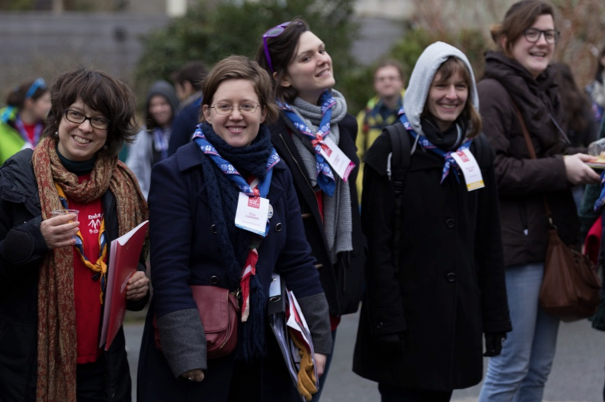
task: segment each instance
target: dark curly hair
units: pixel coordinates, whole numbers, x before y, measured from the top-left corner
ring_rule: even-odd
[[[123,82],[102,71],[90,70],[80,67],[74,70],[63,73],[54,80],[50,87],[52,105],[44,132],[44,136],[57,137],[58,129],[66,110],[79,99],[91,109],[100,113],[111,122],[107,130],[107,138],[105,146],[98,153],[110,157],[116,157],[124,144],[133,142],[139,129],[135,119],[135,96],[131,88]]]

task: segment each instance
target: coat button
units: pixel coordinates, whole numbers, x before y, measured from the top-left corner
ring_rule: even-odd
[[[378,322],[376,326],[377,329],[382,329],[384,325],[383,322]]]
[[[447,219],[445,223],[446,223],[447,228],[451,229],[455,227],[455,220],[453,219]]]
[[[451,272],[446,275],[446,280],[450,283],[454,283],[456,281],[456,277],[455,273]]]
[[[213,285],[218,283],[219,282],[219,278],[216,276],[214,275],[210,277],[210,281]]]
[[[282,229],[282,225],[281,223],[277,223],[275,226],[275,231],[280,232]]]
[[[211,228],[211,232],[215,234],[219,231],[218,230],[216,224],[212,224],[210,230]]]

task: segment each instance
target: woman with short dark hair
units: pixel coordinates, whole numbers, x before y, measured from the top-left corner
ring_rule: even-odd
[[[134,176],[117,157],[123,143],[131,140],[136,132],[134,121],[135,102],[133,92],[126,84],[103,72],[80,68],[57,76],[50,89],[52,106],[42,140],[34,150],[24,150],[12,156],[0,170],[0,329],[0,394],[5,400],[26,401],[130,401],[131,386],[123,332],[121,328],[106,353],[100,346],[101,321],[106,292],[110,242],[147,220],[147,205]],[[142,310],[149,297],[149,281],[144,274],[146,253],[142,251],[137,272],[130,277],[126,290],[127,309]],[[78,216],[72,213],[53,216],[55,210],[79,210]]]

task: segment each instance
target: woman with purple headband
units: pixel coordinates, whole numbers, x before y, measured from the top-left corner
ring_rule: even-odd
[[[38,78],[23,83],[9,92],[6,101],[7,107],[0,109],[0,166],[11,156],[22,149],[35,147],[39,141],[44,128],[44,122],[51,108],[50,93],[43,78]]]
[[[294,183],[301,209],[306,238],[310,244],[322,285],[328,301],[333,338],[342,315],[357,312],[363,287],[363,269],[365,262],[366,242],[361,230],[356,181],[359,163],[356,153],[355,141],[357,130],[357,120],[347,112],[347,104],[342,94],[333,89],[335,82],[332,60],[323,41],[312,32],[305,20],[295,19],[277,26],[265,32],[255,60],[273,77],[274,95],[281,109],[279,121],[269,127],[273,144],[292,172]],[[313,401],[318,401],[330,363],[329,357],[320,382],[320,391],[314,395]]]

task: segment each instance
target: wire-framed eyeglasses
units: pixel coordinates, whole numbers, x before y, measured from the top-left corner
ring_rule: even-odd
[[[218,103],[210,107],[215,109],[216,113],[222,115],[227,115],[232,113],[235,108],[237,108],[241,114],[254,114],[260,105],[255,103],[243,103],[239,105],[235,106],[231,104],[227,103]]]
[[[97,129],[104,130],[108,129],[111,121],[102,117],[89,117],[82,113],[78,111],[70,109],[65,109],[65,118],[69,121],[73,123],[80,124],[84,123],[84,121],[89,120],[92,127]]]
[[[526,40],[531,43],[535,43],[538,42],[542,34],[543,34],[546,42],[550,44],[555,44],[558,40],[560,35],[559,31],[553,29],[549,30],[542,30],[535,28],[529,28],[525,29],[523,33]]]

